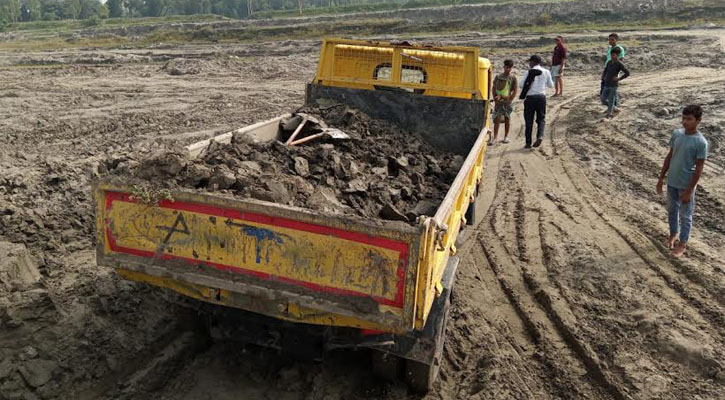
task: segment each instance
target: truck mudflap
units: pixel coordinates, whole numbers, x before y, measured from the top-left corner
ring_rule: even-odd
[[[393,335],[389,338],[384,336],[380,337],[380,345],[365,346],[376,350],[373,354],[373,371],[381,378],[394,381],[402,375],[409,388],[417,392],[428,392],[436,380],[439,373],[446,335],[446,329],[449,316],[456,274],[459,262],[458,256],[453,256],[448,259],[442,282],[443,290],[434,302],[423,330],[415,331],[400,335]]]
[[[421,135],[426,141],[436,147],[462,155],[467,155],[473,146],[479,134],[486,125],[486,109],[488,102],[484,100],[429,96],[404,91],[384,90],[370,90],[327,86],[311,83],[306,87],[306,105],[328,107],[334,104],[344,104],[357,109],[373,117],[392,122],[407,131]]]

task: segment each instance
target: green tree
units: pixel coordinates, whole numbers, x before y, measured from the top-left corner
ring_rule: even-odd
[[[146,8],[145,13],[146,16],[157,17],[163,15],[165,11],[166,7],[166,0],[146,0],[145,3]]]
[[[119,18],[123,16],[123,1],[121,0],[107,0],[106,5],[109,11],[109,16],[112,18]]]
[[[81,6],[80,17],[81,19],[100,18],[106,18],[110,15],[108,9],[105,4],[102,3],[98,0],[81,0]]]
[[[185,0],[183,3],[183,14],[188,15],[199,14],[201,11],[201,5],[199,0]]]
[[[64,14],[64,4],[59,2],[43,0],[41,3],[42,19],[52,21],[54,20],[66,18]]]
[[[143,16],[143,12],[145,7],[144,0],[125,0],[125,6],[128,11],[129,16],[134,17],[138,17]]]
[[[201,0],[200,9],[200,13],[203,14],[210,14],[211,12],[211,1],[209,0]]]
[[[22,9],[21,5],[20,0],[0,0],[0,21],[12,23],[20,21]]]
[[[81,14],[82,8],[82,0],[66,0],[64,6],[64,15],[71,19],[79,19]]]
[[[22,21],[33,21],[40,20],[42,16],[42,8],[40,0],[25,0],[22,5]]]
[[[240,7],[240,0],[215,0],[212,4],[212,13],[229,17],[234,18],[239,18],[238,8]]]

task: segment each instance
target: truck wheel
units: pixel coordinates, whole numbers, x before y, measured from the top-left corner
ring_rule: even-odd
[[[480,195],[480,190],[481,182],[476,187],[474,195],[475,196],[474,201],[470,203],[466,211],[465,217],[467,221],[467,225],[471,226],[476,227],[480,221],[483,215],[477,215],[476,208],[480,198],[479,193]]]
[[[378,350],[371,350],[372,362],[372,370],[374,375],[380,379],[392,382],[396,381],[401,375],[403,368],[403,360],[398,356]]]
[[[435,354],[431,364],[408,359],[405,360],[405,380],[408,387],[411,391],[418,393],[424,393],[431,390],[440,372],[440,362],[445,344],[447,328],[450,316],[451,304],[453,300],[453,284],[449,291],[443,305],[443,321],[436,337]]]
[[[431,390],[436,379],[439,373],[440,367],[438,360],[434,360],[433,364],[427,364],[412,360],[406,360],[405,371],[405,378],[408,388],[412,391],[418,393],[425,393]]]

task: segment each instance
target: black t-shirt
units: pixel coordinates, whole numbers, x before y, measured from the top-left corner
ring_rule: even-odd
[[[605,86],[612,87],[618,86],[618,80],[614,80],[615,77],[619,76],[620,72],[624,72],[624,74],[618,79],[621,80],[626,78],[630,75],[629,71],[624,64],[619,61],[620,60],[614,61],[610,60],[607,64],[603,72],[602,79],[604,80]]]

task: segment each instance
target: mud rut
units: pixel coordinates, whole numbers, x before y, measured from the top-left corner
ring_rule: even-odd
[[[455,319],[446,351],[447,365],[441,392],[443,397],[468,398],[487,393],[479,398],[681,398],[718,396],[717,386],[691,384],[702,378],[722,381],[723,333],[724,309],[721,289],[702,272],[718,260],[697,255],[701,269],[670,257],[661,242],[666,230],[655,222],[664,218],[664,213],[654,213],[648,218],[631,218],[629,207],[596,188],[584,174],[567,142],[581,140],[570,136],[571,126],[565,125],[570,109],[585,101],[585,93],[566,100],[550,102],[546,140],[539,151],[523,150],[523,122],[518,118],[512,128],[512,144],[495,146],[487,162],[488,190],[496,189],[474,238],[459,250],[463,255],[457,290],[467,295],[457,297]],[[641,87],[660,84],[674,77],[665,75],[657,79],[642,79],[636,83]],[[568,93],[584,93],[592,88],[581,81],[568,87]],[[609,147],[607,151],[638,151],[632,142]],[[587,141],[603,141],[610,124]],[[697,344],[683,337],[697,331]]]

